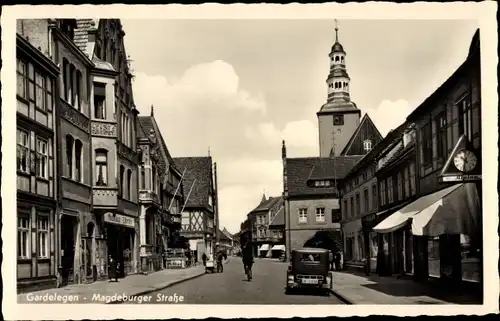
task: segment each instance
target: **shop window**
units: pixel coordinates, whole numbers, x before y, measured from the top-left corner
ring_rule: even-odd
[[[18,258],[23,259],[28,259],[31,257],[31,253],[30,222],[29,217],[21,216],[18,215],[18,227],[17,246]]]
[[[108,165],[107,154],[107,150],[102,149],[98,149],[97,151],[96,149],[96,185],[99,186],[107,186],[108,182],[107,179],[107,171]]]
[[[17,95],[25,99],[28,99],[28,93],[27,89],[28,83],[28,69],[27,64],[23,61],[19,59],[17,59]]]
[[[24,173],[29,173],[29,166],[28,162],[29,152],[29,133],[26,131],[17,128],[17,170]]]
[[[429,275],[434,277],[438,277],[439,278],[441,274],[440,271],[440,263],[439,240],[439,236],[435,236],[437,237],[430,237],[428,241],[428,267]]]
[[[37,138],[36,163],[36,171],[37,169],[36,175],[41,178],[48,179],[48,143],[45,139]]]
[[[41,258],[48,258],[49,256],[49,220],[47,216],[39,216],[38,219],[38,232],[38,257]]]
[[[325,208],[323,207],[320,207],[316,208],[316,222],[325,222]]]
[[[298,212],[299,218],[299,223],[307,223],[307,208],[300,208]]]
[[[481,278],[482,269],[481,268],[481,260],[480,262],[481,255],[480,246],[481,240],[476,237],[470,237],[464,234],[460,235],[461,259],[462,280],[472,282],[480,282]]]

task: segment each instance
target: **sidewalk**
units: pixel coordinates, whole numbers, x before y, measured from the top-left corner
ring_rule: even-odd
[[[420,284],[408,279],[393,277],[380,277],[376,275],[366,276],[360,274],[345,272],[334,272],[334,281],[333,292],[340,297],[352,304],[386,304],[390,305],[399,304],[405,305],[426,304],[482,304],[481,299],[473,295],[471,291],[448,290],[433,284]]]
[[[146,275],[138,274],[128,276],[118,282],[101,281],[89,284],[84,284],[70,285],[65,287],[27,293],[17,295],[18,304],[29,303],[99,303],[116,303],[122,300],[119,296],[138,296],[143,295],[166,288],[175,284],[195,278],[204,274],[206,272],[202,264],[184,269],[171,269],[163,270]],[[35,302],[33,298],[40,298],[40,302]]]

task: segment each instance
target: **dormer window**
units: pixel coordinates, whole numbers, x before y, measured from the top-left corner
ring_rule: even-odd
[[[369,152],[372,148],[372,144],[371,140],[367,139],[368,140],[364,140],[363,143],[364,150],[365,152]]]
[[[331,186],[331,182],[328,180],[317,180],[315,181],[314,182],[314,187],[329,187]]]

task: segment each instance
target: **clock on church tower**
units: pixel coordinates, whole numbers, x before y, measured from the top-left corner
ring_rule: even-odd
[[[335,126],[339,126],[344,125],[344,115],[334,115],[333,118],[333,125]]]

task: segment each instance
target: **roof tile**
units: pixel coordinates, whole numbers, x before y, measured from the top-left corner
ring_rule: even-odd
[[[206,157],[178,157],[173,159],[178,169],[182,172],[186,169],[183,181],[183,187],[186,198],[186,207],[203,207],[213,209],[208,202],[209,197],[212,192],[212,158],[208,156]],[[192,186],[192,190],[188,199],[187,196]]]

